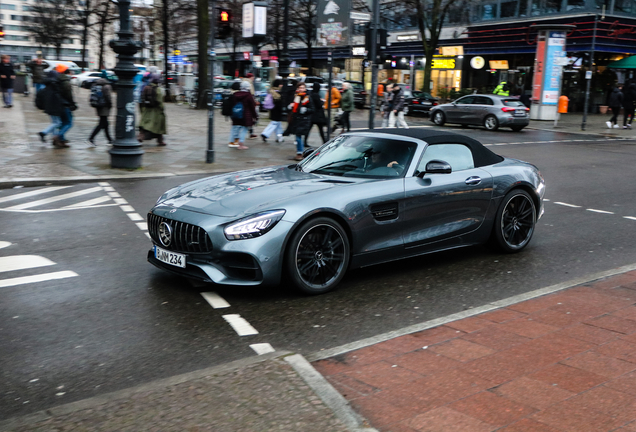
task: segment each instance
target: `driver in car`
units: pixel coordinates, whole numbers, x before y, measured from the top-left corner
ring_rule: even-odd
[[[383,167],[399,169],[399,163],[396,159],[395,161],[393,155],[394,152],[390,152],[386,146],[379,146],[377,145],[370,149],[370,157],[367,162],[365,169],[366,172],[379,168],[383,168]]]

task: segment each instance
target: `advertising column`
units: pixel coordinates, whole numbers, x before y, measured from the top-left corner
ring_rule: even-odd
[[[532,120],[555,120],[557,116],[557,106],[561,88],[562,66],[566,64],[566,53],[565,49],[567,32],[575,26],[567,25],[535,25],[531,27],[538,30],[536,55],[535,59],[532,94],[532,103],[530,115]]]

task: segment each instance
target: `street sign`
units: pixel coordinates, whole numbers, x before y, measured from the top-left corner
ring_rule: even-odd
[[[174,54],[175,56],[179,56],[181,53],[181,51],[179,50],[174,50]]]
[[[359,12],[350,12],[350,17],[352,20],[370,22],[372,18],[372,17],[371,13]]]
[[[242,34],[243,38],[250,38],[254,36],[254,3],[244,3],[242,12],[243,30]]]

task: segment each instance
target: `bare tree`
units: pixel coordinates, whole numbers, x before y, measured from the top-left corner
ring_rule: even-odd
[[[198,71],[198,79],[199,99],[197,105],[198,108],[203,109],[207,108],[206,94],[209,89],[208,74],[208,64],[207,60],[208,56],[208,39],[210,30],[209,17],[209,0],[197,0],[198,15],[198,62],[199,66]]]
[[[315,45],[316,37],[317,2],[314,0],[293,0],[290,4],[289,18],[290,20],[290,35],[294,38],[303,42],[307,48],[308,73],[312,75],[313,67],[313,46]]]
[[[100,0],[94,6],[93,14],[96,16],[96,22],[93,27],[95,35],[98,41],[99,51],[98,69],[104,69],[105,67],[104,55],[107,43],[108,31],[112,23],[118,19],[118,13],[115,7],[112,6],[110,0]]]
[[[61,55],[62,45],[72,36],[76,34],[76,25],[78,22],[77,5],[75,0],[36,0],[34,4],[30,6],[31,18],[29,25],[26,26],[29,32],[35,37],[36,41],[43,46],[54,46],[56,53],[56,59],[61,60]]]

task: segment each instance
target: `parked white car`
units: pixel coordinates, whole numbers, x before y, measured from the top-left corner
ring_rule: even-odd
[[[71,84],[79,87],[84,88],[85,81],[92,81],[96,80],[101,76],[101,72],[97,71],[87,71],[89,72],[84,72],[77,75],[71,76]]]

